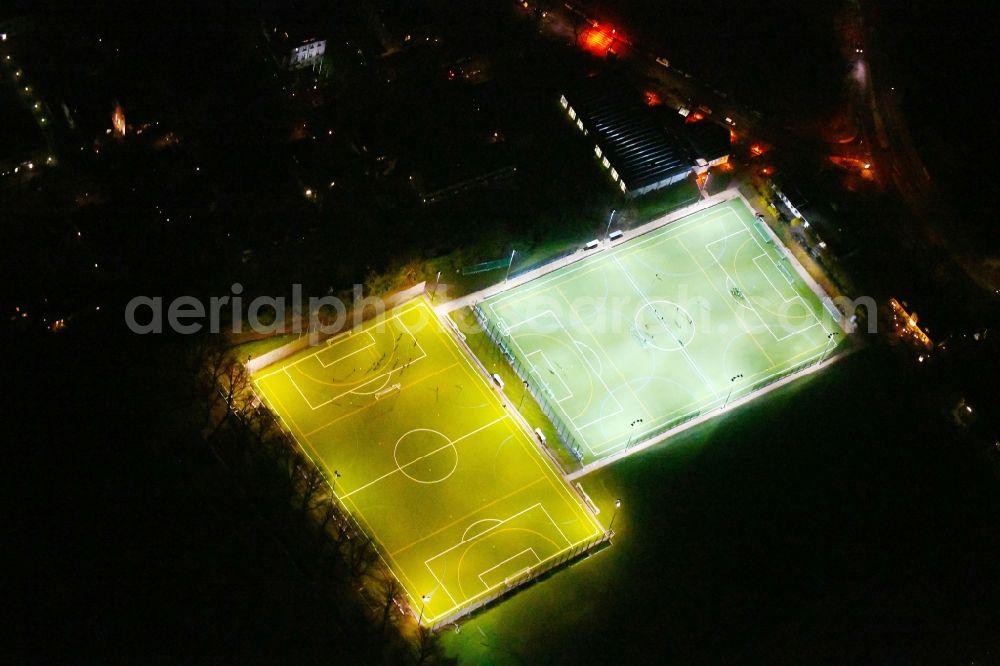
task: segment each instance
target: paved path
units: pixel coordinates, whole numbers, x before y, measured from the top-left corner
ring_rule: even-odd
[[[481,290],[437,305],[435,309],[440,315],[446,315],[455,310],[472,305],[500,293],[531,281],[558,269],[599,253],[613,246],[623,243],[699,211],[740,196],[738,189],[730,188],[662,217],[625,232],[622,237],[614,241],[603,239],[597,249],[588,251],[581,248],[574,253],[517,276],[509,280],[492,285]]]

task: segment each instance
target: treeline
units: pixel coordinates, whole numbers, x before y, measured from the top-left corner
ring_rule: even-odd
[[[351,638],[353,656],[363,663],[422,664],[452,663],[443,654],[438,634],[416,623],[406,604],[404,591],[378,554],[371,535],[365,533],[333,495],[324,470],[301,451],[270,410],[256,398],[251,388],[251,377],[221,336],[207,336],[194,345],[191,353],[196,377],[202,436],[224,473],[232,477],[272,532],[284,546],[295,564],[322,596],[329,599],[334,617]]]

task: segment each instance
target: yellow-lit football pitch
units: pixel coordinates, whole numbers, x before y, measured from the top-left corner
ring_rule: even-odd
[[[576,492],[570,488],[516,420],[482,372],[472,362],[423,298],[392,310],[355,331],[331,339],[260,371],[254,379],[258,392],[308,454],[325,468],[336,494],[378,544],[380,554],[402,584],[415,614],[422,609],[423,624],[433,625],[493,597],[589,547],[604,537],[604,530]]]

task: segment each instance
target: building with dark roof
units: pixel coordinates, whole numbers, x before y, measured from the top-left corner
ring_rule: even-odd
[[[685,140],[689,147],[691,156],[694,162],[694,169],[698,174],[707,171],[709,167],[727,163],[731,152],[731,138],[729,128],[706,120],[695,122],[685,122],[681,124],[678,133]]]
[[[588,80],[578,87],[561,96],[560,103],[581,132],[594,142],[594,152],[623,193],[629,197],[634,197],[671,185],[684,179],[691,173],[692,163],[682,143],[664,131],[638,93],[628,84],[618,77],[599,77]]]

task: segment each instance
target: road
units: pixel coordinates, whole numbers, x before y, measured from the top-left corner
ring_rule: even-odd
[[[862,127],[864,142],[880,184],[894,187],[911,214],[912,225],[908,231],[914,234],[921,246],[944,248],[972,281],[994,293],[998,293],[996,284],[991,284],[975,257],[961,248],[962,241],[948,225],[954,218],[954,212],[932,179],[911,135],[900,95],[895,86],[892,73],[892,59],[880,43],[877,24],[868,18],[879,11],[870,0],[857,0],[850,5],[854,10],[856,49],[860,49],[855,62],[856,84],[852,99]]]

